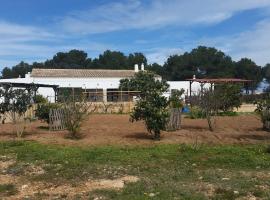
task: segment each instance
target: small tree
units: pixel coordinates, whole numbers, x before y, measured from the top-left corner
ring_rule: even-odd
[[[175,131],[180,129],[181,127],[181,115],[184,102],[182,96],[184,93],[184,89],[180,89],[182,90],[172,90],[169,100],[169,106],[170,108],[169,117],[166,130],[169,131]]]
[[[202,116],[206,116],[205,117],[207,120],[210,132],[214,130],[214,118],[213,118],[217,113],[219,109],[220,105],[220,101],[219,101],[217,93],[213,90],[209,89],[203,89],[203,91],[201,91],[200,95],[196,96],[193,98],[192,99],[192,103],[191,101],[192,106],[195,106],[199,108]]]
[[[182,108],[183,106],[183,102],[182,95],[184,94],[185,90],[183,89],[179,90],[172,90],[172,91],[171,95],[169,99],[170,107],[173,108]]]
[[[261,118],[262,124],[263,122],[263,127],[264,129],[269,131],[270,129],[270,94],[268,93],[267,93],[264,98],[264,99],[259,100],[254,103],[257,104],[257,107],[255,111]]]
[[[38,95],[34,96],[34,98],[33,98],[35,103],[38,104],[43,104],[48,103],[48,101],[45,97],[40,94],[36,94]]]
[[[56,103],[43,103],[45,104],[41,103],[43,104],[38,104],[37,107],[36,112],[35,114],[38,119],[42,121],[44,121],[49,124],[49,119],[50,121],[49,117],[50,109],[56,109],[61,107],[61,105]]]
[[[240,85],[232,84],[220,84],[215,86],[215,89],[216,99],[217,97],[220,103],[219,105],[219,109],[223,111],[223,112],[232,111],[234,107],[235,108],[239,108],[241,105],[241,89]]]
[[[32,101],[32,93],[26,92],[25,90],[19,89],[14,89],[10,87],[5,87],[7,88],[0,89],[0,113],[4,115],[6,114],[10,116],[13,123],[17,125],[18,125],[16,132],[16,133],[18,137],[22,137],[25,129],[25,126],[21,127],[21,121],[25,122],[24,114],[31,105]]]
[[[214,92],[216,91],[205,89],[201,94],[200,106],[202,110],[206,117],[208,124],[210,132],[214,130],[213,124],[214,126],[213,117],[217,114],[220,104],[220,102],[218,98],[217,97],[217,93]]]
[[[225,112],[233,110],[233,108],[238,107],[240,107],[241,103],[240,96],[241,95],[240,90],[240,85],[220,84],[219,85],[215,85],[215,89],[203,89],[200,94],[191,98],[191,105],[195,106],[195,107],[199,112],[200,116],[205,117],[207,120],[210,132],[211,131],[213,131],[214,127],[214,116],[218,114],[218,112],[222,111]]]
[[[82,124],[87,118],[92,111],[90,111],[90,104],[88,104],[83,98],[79,98],[82,100],[78,101],[73,101],[73,99],[69,98],[65,98],[65,101],[61,106],[64,112],[64,119],[66,128],[69,132],[70,133],[72,138],[77,138],[79,137],[78,134],[81,128]]]
[[[142,71],[138,73],[131,79],[124,79],[120,81],[120,88],[126,90],[140,91],[140,97],[136,104],[136,105],[130,116],[132,122],[140,120],[144,120],[147,128],[148,132],[152,134],[154,139],[159,140],[160,136],[161,130],[165,130],[169,114],[167,109],[168,105],[168,101],[166,97],[162,94],[168,90],[168,84],[164,81],[157,80],[154,74],[146,71]]]

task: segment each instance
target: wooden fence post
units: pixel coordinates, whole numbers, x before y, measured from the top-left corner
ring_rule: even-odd
[[[170,110],[170,114],[167,126],[167,131],[172,131],[179,130],[181,127],[181,115],[182,111],[181,108],[171,108]]]

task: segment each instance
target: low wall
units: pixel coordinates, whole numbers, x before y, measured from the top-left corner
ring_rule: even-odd
[[[115,113],[119,114],[126,113],[130,113],[134,107],[135,106],[135,102],[110,102],[106,103],[100,102],[96,102],[92,103],[89,103],[90,107],[89,110],[95,113]],[[28,118],[31,119],[35,118],[35,111],[37,108],[37,104],[34,104],[28,109],[24,115],[24,118]],[[12,118],[10,114],[8,113],[4,114],[6,115],[0,115],[0,124],[1,124],[3,119],[5,119],[5,123],[9,123],[12,122]]]
[[[37,105],[35,104],[33,105],[27,110],[23,116],[25,118],[33,119],[35,116],[35,110],[37,109]],[[0,113],[0,122],[1,124],[3,119],[6,119],[4,120],[6,124],[7,123],[11,123],[12,122],[12,118],[11,113],[5,113],[3,116],[3,114],[1,115]],[[16,114],[16,118],[18,119],[18,114]]]
[[[109,102],[105,103],[101,102],[96,102],[94,103],[88,103],[90,104],[90,108],[89,109],[95,113],[120,113],[118,114],[125,113],[130,113],[134,107],[135,105],[135,103],[133,102]]]
[[[257,105],[251,104],[243,104],[239,107],[241,108],[235,109],[233,110],[236,112],[254,112],[257,107]]]

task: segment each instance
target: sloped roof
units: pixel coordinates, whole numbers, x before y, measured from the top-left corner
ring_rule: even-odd
[[[56,77],[65,78],[115,78],[113,77],[122,78],[127,78],[132,77],[136,74],[134,70],[110,70],[90,69],[43,69],[35,68],[33,69],[32,70],[31,77],[53,77],[58,78]]]

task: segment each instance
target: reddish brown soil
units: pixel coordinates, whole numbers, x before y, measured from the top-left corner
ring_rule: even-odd
[[[26,129],[27,133],[24,138],[26,140],[33,140],[48,144],[75,145],[149,145],[159,143],[196,143],[221,144],[245,144],[266,143],[270,143],[270,133],[262,130],[262,124],[257,116],[253,115],[244,115],[233,117],[217,117],[215,131],[211,133],[208,129],[207,123],[205,119],[191,119],[183,118],[182,123],[182,129],[175,132],[162,132],[162,140],[157,142],[151,140],[151,136],[147,132],[143,123],[143,122],[130,123],[128,115],[91,115],[88,121],[84,123],[84,125],[81,130],[82,138],[78,140],[67,139],[66,136],[68,135],[66,131],[51,132],[41,127],[48,126],[44,123],[38,122],[32,122]],[[15,138],[15,134],[13,132],[14,128],[12,124],[0,125],[0,140],[11,140]]]

